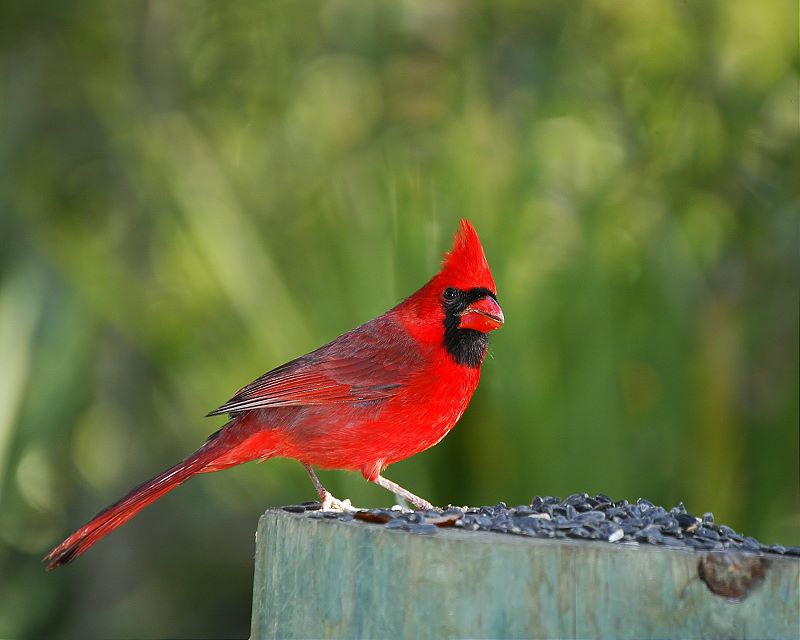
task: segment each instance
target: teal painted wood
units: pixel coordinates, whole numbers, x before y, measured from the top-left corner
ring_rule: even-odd
[[[713,594],[699,576],[698,565],[707,553],[592,542],[539,540],[505,535],[442,529],[434,536],[419,536],[363,523],[343,523],[273,510],[261,516],[257,537],[252,628],[252,639],[291,638],[800,638],[800,559],[770,557],[763,580],[738,601]]]

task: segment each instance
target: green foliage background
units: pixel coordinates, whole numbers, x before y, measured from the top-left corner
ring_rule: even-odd
[[[53,544],[131,487],[191,452],[222,421],[201,418],[253,377],[384,311],[432,275],[461,215],[475,222],[493,268],[508,325],[494,335],[481,386],[461,424],[440,446],[392,468],[387,476],[438,503],[524,503],[534,495],[586,491],[688,506],[768,542],[800,543],[798,464],[798,288],[800,268],[797,4],[779,1],[383,2],[4,2],[0,25],[0,635],[11,637],[242,637],[248,634],[254,529],[265,507],[315,497],[300,464],[279,460],[198,478],[166,497],[68,568],[46,575],[38,560]],[[391,497],[354,474],[322,472],[332,491],[365,505],[387,505]]]

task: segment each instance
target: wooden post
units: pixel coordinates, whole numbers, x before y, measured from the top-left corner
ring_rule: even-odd
[[[271,509],[260,518],[257,536],[252,628],[252,638],[451,638],[797,638],[800,634],[800,559],[735,552],[702,552],[599,542],[535,539],[503,534],[442,529],[427,537],[361,522],[342,522]]]

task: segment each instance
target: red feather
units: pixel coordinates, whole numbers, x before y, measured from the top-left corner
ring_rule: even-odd
[[[195,474],[220,470],[243,462],[280,456],[292,458],[311,466],[360,471],[369,481],[379,481],[384,468],[438,443],[461,418],[478,383],[486,344],[484,333],[502,325],[502,312],[496,302],[495,284],[478,237],[472,225],[464,219],[439,273],[422,288],[388,312],[344,334],[316,350],[268,372],[244,388],[209,415],[229,414],[232,419],[194,454],[134,490],[79,529],[47,555],[48,570],[67,563],[157,499]]]
[[[386,314],[348,332],[323,347],[270,371],[240,390],[234,397],[207,415],[234,414],[249,410],[283,406],[303,406],[387,399],[393,396],[419,365],[419,358],[409,340],[404,344],[397,337],[402,335],[402,327],[392,326],[393,318]]]

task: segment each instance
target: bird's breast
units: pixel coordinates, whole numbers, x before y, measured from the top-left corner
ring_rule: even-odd
[[[374,426],[376,437],[386,444],[386,465],[406,458],[437,444],[455,425],[463,415],[478,384],[480,375],[479,369],[459,366],[449,362],[431,368],[422,376],[417,385],[410,385],[405,396],[394,399],[384,416]]]

